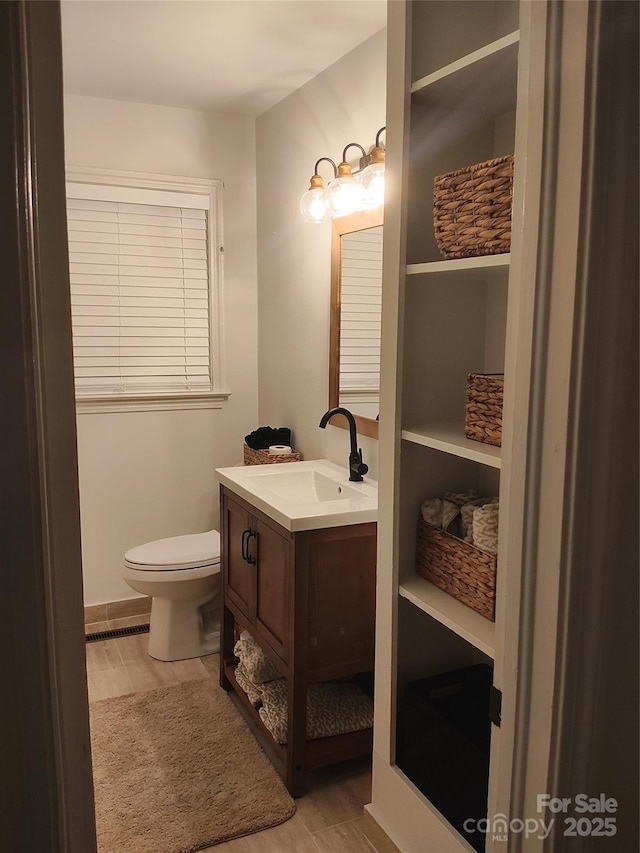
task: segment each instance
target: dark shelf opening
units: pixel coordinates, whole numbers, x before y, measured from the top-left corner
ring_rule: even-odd
[[[487,817],[490,736],[489,699],[493,675],[493,668],[483,663],[407,683],[398,710],[397,747],[396,764],[459,833],[480,853],[485,850],[485,834],[477,830],[478,821]]]

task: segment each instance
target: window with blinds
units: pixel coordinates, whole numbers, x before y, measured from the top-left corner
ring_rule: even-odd
[[[339,385],[341,403],[372,402],[377,404],[380,381],[380,355],[382,276],[382,254],[383,226],[379,226],[342,235],[342,264],[340,301],[340,370]]]
[[[213,350],[211,330],[211,308],[210,217],[214,208],[209,193],[178,192],[141,187],[69,181],[67,185],[67,205],[74,364],[77,397],[178,394],[213,390]]]

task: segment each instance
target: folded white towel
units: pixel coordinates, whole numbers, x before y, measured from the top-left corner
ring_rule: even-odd
[[[455,504],[459,507],[461,507],[465,504],[478,498],[478,494],[475,490],[471,489],[463,493],[447,492],[444,496],[444,500]]]
[[[438,498],[431,498],[424,501],[421,506],[421,511],[422,517],[425,522],[438,527],[442,527],[442,499]]]
[[[262,685],[255,684],[247,675],[242,662],[237,665],[234,674],[235,680],[247,696],[250,702],[255,706],[261,705],[262,699]]]
[[[461,507],[461,518],[462,538],[467,542],[473,544],[474,540],[473,531],[473,515],[475,508],[494,502],[496,499],[492,497],[480,497],[469,501]]]
[[[499,505],[497,497],[481,497],[473,490],[463,493],[448,492],[442,498],[427,498],[421,505],[421,514],[424,521],[442,529],[492,554],[497,554]]]
[[[324,682],[309,685],[307,696],[307,739],[314,739],[357,731],[371,727],[373,723],[373,701],[356,684],[347,682]],[[286,678],[263,685],[263,705],[259,710],[259,714],[265,725],[278,743],[286,743],[288,718],[287,699],[287,683]]]
[[[455,523],[460,514],[460,507],[453,502],[437,498],[433,498],[424,500],[421,506],[421,513],[425,522],[448,531]],[[452,529],[452,532],[457,533],[457,529]]]
[[[248,632],[243,632],[234,647],[234,654],[242,661],[244,673],[255,685],[281,678],[282,674],[277,667],[265,654],[260,646],[256,643]]]
[[[497,498],[492,502],[488,503],[483,506],[475,508],[473,512],[473,545],[492,554],[497,554],[498,548],[499,504]]]

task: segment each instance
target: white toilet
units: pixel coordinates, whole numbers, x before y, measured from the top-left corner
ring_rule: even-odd
[[[136,591],[152,597],[148,653],[157,660],[170,661],[193,658],[219,651],[220,546],[219,531],[213,530],[204,533],[179,536],[153,541],[128,550],[124,557],[123,579]]]

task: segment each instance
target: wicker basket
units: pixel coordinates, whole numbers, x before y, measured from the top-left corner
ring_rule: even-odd
[[[467,438],[495,446],[501,446],[503,400],[504,374],[479,374],[473,373],[468,375],[467,386],[467,395],[465,411],[465,434]]]
[[[495,621],[495,596],[497,557],[470,544],[437,527],[431,525],[420,519],[418,525],[418,532],[416,558],[416,570],[418,574],[491,621]]]
[[[269,454],[268,450],[255,450],[251,448],[245,443],[243,447],[244,455],[244,465],[251,465],[269,464],[280,463],[287,463],[301,460],[301,455],[298,451],[292,450],[291,454]]]
[[[472,257],[509,252],[511,239],[511,218],[513,183],[513,154],[439,176],[434,179],[434,225],[436,242],[445,259]]]

